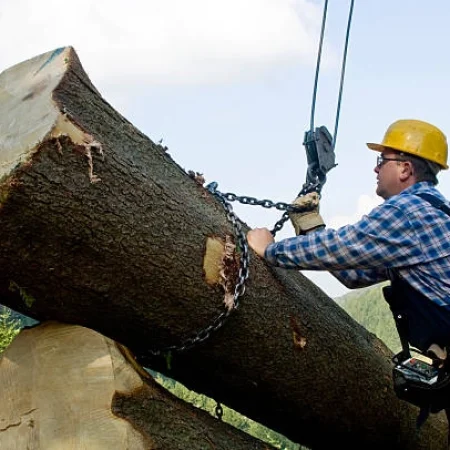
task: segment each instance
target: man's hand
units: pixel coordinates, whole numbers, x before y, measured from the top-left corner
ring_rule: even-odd
[[[305,195],[297,197],[297,198],[292,205],[295,206],[305,207],[305,212],[289,213],[289,216],[294,227],[296,235],[307,234],[307,233],[325,225],[323,220],[319,213],[319,194],[316,192],[312,192]]]
[[[270,231],[266,228],[257,228],[250,230],[247,234],[247,240],[249,245],[260,257],[264,258],[264,254],[266,249],[268,245],[274,242],[274,238]]]

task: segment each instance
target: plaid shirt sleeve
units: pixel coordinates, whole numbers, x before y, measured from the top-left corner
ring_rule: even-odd
[[[329,271],[344,284],[348,287],[361,287],[373,284],[387,279],[386,269],[390,267],[400,267],[420,262],[421,250],[421,243],[416,234],[411,232],[412,228],[410,221],[407,216],[399,206],[386,201],[355,224],[345,226],[338,229],[327,229],[306,235],[285,239],[268,246],[265,253],[266,260],[273,265],[288,268]]]

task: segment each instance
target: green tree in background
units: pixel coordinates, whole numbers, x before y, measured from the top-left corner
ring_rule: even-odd
[[[222,420],[252,436],[257,438],[281,450],[299,450],[306,449],[306,447],[302,447],[286,438],[282,435],[271,430],[225,406],[220,404],[223,411]],[[178,397],[196,407],[204,410],[215,416],[218,403],[212,399],[188,389],[183,385],[160,374],[150,371],[155,380]]]
[[[0,352],[3,352],[6,347],[10,345],[10,344],[14,338],[19,332],[21,328],[21,323],[19,319],[13,317],[12,313],[9,309],[0,307]]]
[[[366,288],[356,290],[336,299],[337,303],[355,320],[369,331],[374,334],[386,344],[392,352],[396,353],[401,350],[401,345],[393,316],[389,306],[383,297],[382,288],[388,283],[383,283]]]

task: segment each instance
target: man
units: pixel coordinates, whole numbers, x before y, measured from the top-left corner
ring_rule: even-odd
[[[392,281],[392,293],[387,298],[394,312],[405,313],[408,318],[407,342],[438,360],[446,360],[446,347],[450,345],[450,216],[440,208],[448,203],[436,187],[438,181],[436,176],[441,169],[447,169],[447,141],[445,135],[436,127],[428,123],[416,120],[400,120],[393,123],[388,129],[381,144],[367,143],[369,148],[380,153],[374,170],[377,175],[376,193],[385,200],[355,224],[345,226],[336,230],[323,228],[324,223],[319,214],[317,201],[315,210],[290,215],[297,236],[276,242],[268,229],[260,228],[249,231],[247,236],[249,246],[270,264],[290,269],[327,270],[349,288],[359,288],[388,280]],[[314,202],[313,194],[300,199],[296,203]],[[420,195],[429,195],[434,205]]]

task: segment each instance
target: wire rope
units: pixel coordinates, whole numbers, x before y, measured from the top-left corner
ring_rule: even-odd
[[[333,137],[332,146],[334,148],[336,143],[342,98],[345,75],[345,71],[347,59],[348,47],[352,19],[354,7],[354,0],[351,0],[349,10],[344,48],[341,69],[339,90],[336,114]],[[314,128],[315,112],[317,95],[318,83],[323,45],[326,24],[328,5],[328,0],[325,0],[323,10],[322,20],[319,43],[316,66],[315,76],[313,88],[313,93],[311,109],[310,127],[310,131],[314,133]]]

